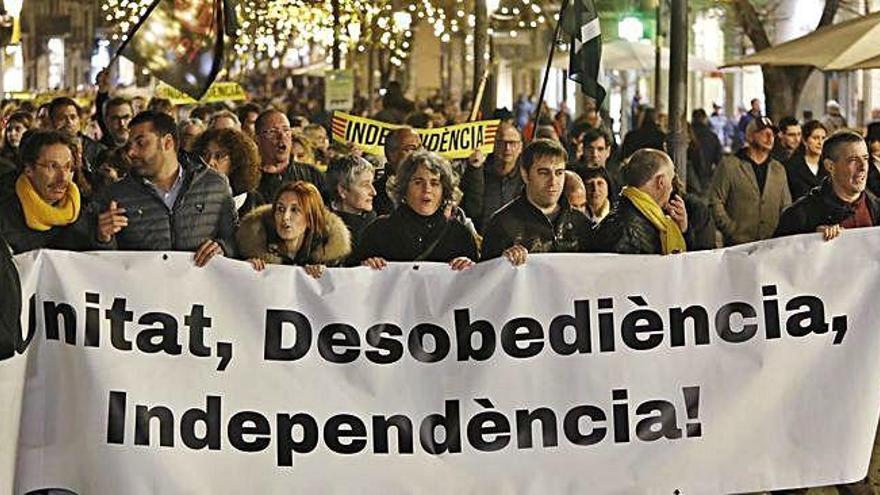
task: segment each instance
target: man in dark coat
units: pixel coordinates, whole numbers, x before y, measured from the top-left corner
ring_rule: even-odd
[[[113,249],[157,251],[161,250],[194,251],[196,266],[203,266],[216,255],[235,256],[235,233],[238,222],[237,213],[226,178],[200,161],[178,157],[179,144],[176,124],[169,115],[146,110],[131,120],[128,153],[132,163],[131,173],[124,179],[108,187],[99,202],[106,208],[97,218],[97,239],[102,245]]]
[[[875,226],[880,224],[880,200],[866,189],[869,161],[868,147],[861,136],[851,131],[842,130],[835,133],[824,142],[821,162],[829,174],[820,187],[812,190],[809,194],[788,207],[783,213],[774,237],[814,232],[821,232],[826,240],[834,239],[843,229]]]
[[[485,230],[493,214],[505,205],[521,195],[523,188],[523,183],[520,171],[517,166],[517,162],[523,149],[522,136],[515,126],[509,123],[502,123],[497,130],[493,153],[490,154],[482,168],[484,173],[483,187],[480,197],[481,201],[476,211],[468,212],[472,217],[481,231]]]
[[[788,115],[780,120],[774,146],[771,152],[771,157],[781,163],[786,164],[801,144],[802,138],[802,129],[797,119]]]
[[[643,149],[635,152],[623,170],[624,188],[615,208],[594,230],[590,245],[590,251],[626,254],[669,254],[686,250],[683,234],[688,228],[688,218],[684,201],[677,195],[673,196],[674,164],[667,154],[659,150]]]
[[[105,146],[82,133],[80,117],[81,110],[78,104],[72,99],[68,97],[57,97],[49,104],[48,112],[53,128],[69,135],[79,140],[81,144],[81,156],[83,161],[82,166],[87,176],[95,172],[98,165],[98,157],[106,150]]]
[[[563,196],[567,152],[559,143],[545,139],[536,139],[527,146],[520,159],[520,171],[525,187],[524,193],[493,215],[486,229],[482,247],[482,259],[489,259],[504,256],[515,266],[525,263],[528,253],[563,252],[584,252],[586,247],[585,243],[589,230],[589,222],[584,214],[569,207]]]
[[[310,165],[291,161],[292,141],[292,129],[288,117],[281,111],[274,109],[269,109],[260,114],[255,124],[256,140],[260,152],[262,176],[257,190],[267,201],[272,202],[283,184],[300,180],[312,183],[318,188],[327,203],[329,202],[324,175],[318,170]]]
[[[74,158],[76,146],[68,135],[52,130],[34,130],[28,132],[22,141],[21,150],[23,170],[15,179],[13,192],[0,201],[0,232],[15,253],[44,248],[75,250],[85,250],[94,247],[92,224],[84,211],[83,202],[77,185],[73,182]]]

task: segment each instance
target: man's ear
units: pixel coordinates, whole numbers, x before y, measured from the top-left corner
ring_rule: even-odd
[[[337,193],[340,199],[345,199],[346,194],[346,190],[343,186],[342,184],[338,184],[337,187]]]
[[[825,169],[829,174],[833,173],[834,163],[831,159],[827,158],[822,158],[822,164]]]
[[[167,151],[169,150],[173,150],[175,146],[174,143],[174,139],[172,135],[171,134],[167,134],[162,137],[162,144],[163,150]]]
[[[517,165],[521,175],[521,177],[524,183],[528,183],[528,173],[524,167],[520,165]]]

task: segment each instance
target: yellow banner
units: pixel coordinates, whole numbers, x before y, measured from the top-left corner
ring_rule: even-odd
[[[7,99],[20,100],[32,100],[37,107],[50,102],[55,98],[64,96],[72,98],[80,107],[86,107],[91,105],[91,99],[74,95],[61,91],[51,91],[47,92],[38,93],[26,92],[8,92],[4,94]]]
[[[421,138],[423,147],[429,151],[435,152],[448,159],[465,159],[478,149],[487,154],[492,152],[499,120],[488,120],[430,129],[413,129]],[[386,136],[391,130],[405,126],[391,124],[334,111],[332,126],[332,134],[335,141],[349,143],[370,154],[380,156],[384,154],[383,148]]]
[[[236,82],[215,82],[208,90],[201,100],[196,101],[182,92],[164,83],[158,84],[155,91],[156,97],[169,99],[174,105],[202,103],[210,103],[220,101],[239,101],[247,99],[247,95],[243,88]]]

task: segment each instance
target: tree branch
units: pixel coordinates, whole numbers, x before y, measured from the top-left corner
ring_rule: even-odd
[[[770,47],[771,45],[769,38],[756,10],[749,0],[731,0],[731,4],[738,23],[743,29],[746,35],[752,43],[756,51],[759,51]],[[830,2],[835,0],[827,0]]]
[[[824,6],[823,11],[817,26],[817,29],[831,24],[833,21],[835,16],[841,5],[841,0],[826,0]]]

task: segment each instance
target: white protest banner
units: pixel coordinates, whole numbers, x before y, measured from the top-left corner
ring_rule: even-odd
[[[880,304],[880,230],[860,228],[826,244],[817,234],[679,256],[536,255],[518,269],[499,259],[457,274],[442,264],[395,264],[378,273],[366,268],[332,269],[315,281],[297,267],[272,267],[259,274],[242,262],[215,258],[205,269],[194,268],[190,254],[37,252],[19,256],[25,310],[19,354],[0,363],[0,492],[17,494],[45,487],[64,487],[80,494],[279,493],[592,493],[721,494],[855,481],[866,474],[880,403]]]

